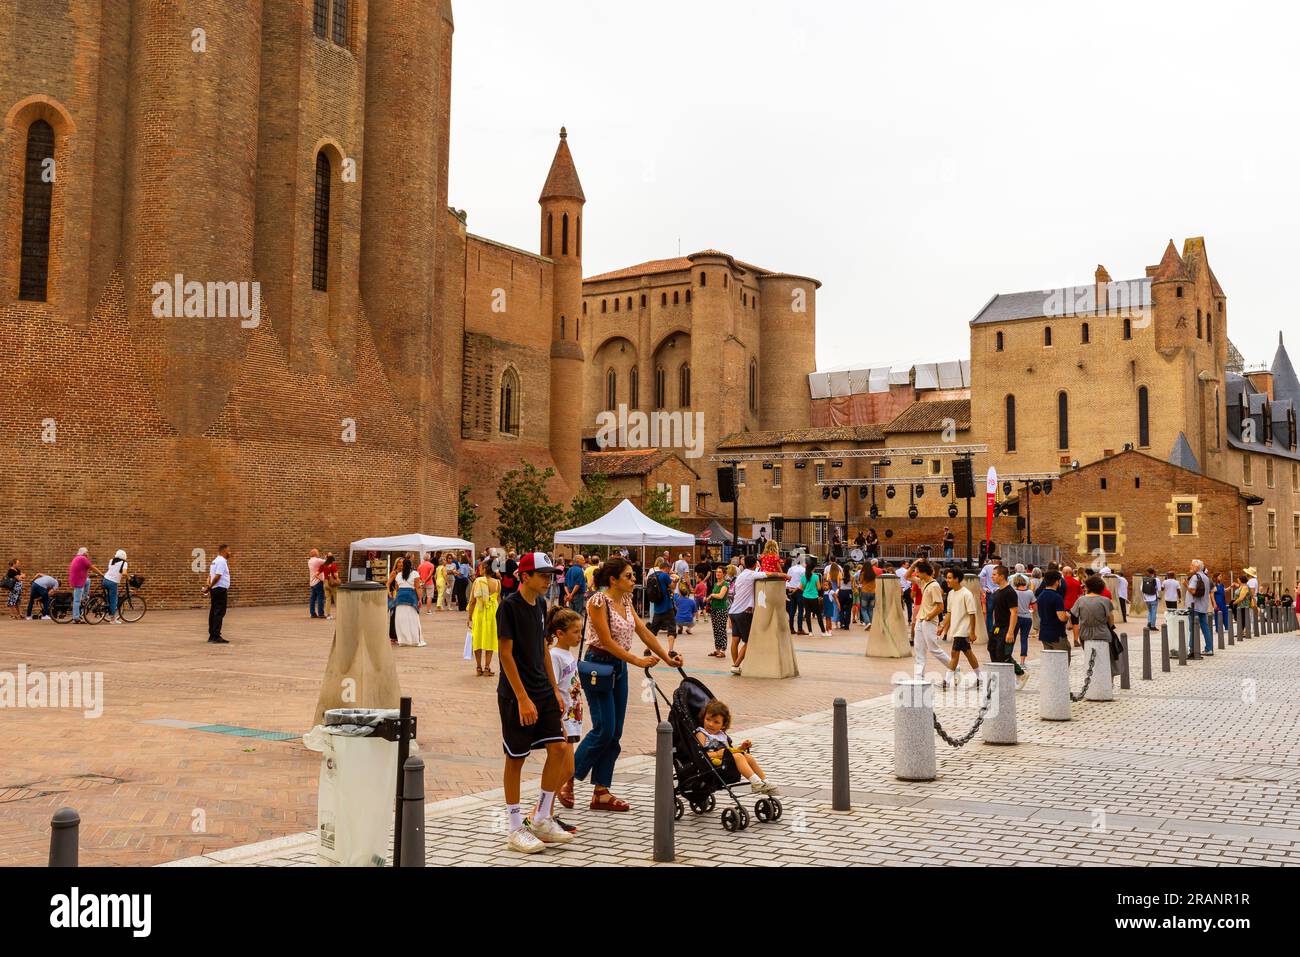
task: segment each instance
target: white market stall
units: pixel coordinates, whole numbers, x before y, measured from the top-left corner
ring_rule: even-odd
[[[605,515],[593,522],[578,528],[557,532],[554,537],[555,544],[619,546],[641,547],[642,551],[641,567],[645,569],[644,548],[694,548],[696,538],[693,534],[668,527],[649,518],[625,498]]]
[[[427,552],[464,551],[471,555],[471,567],[475,564],[474,556],[475,552],[473,543],[461,539],[412,533],[405,535],[368,538],[350,543],[348,564],[349,580],[354,580],[353,559],[354,552],[414,552],[421,555]],[[363,577],[365,569],[361,569]]]

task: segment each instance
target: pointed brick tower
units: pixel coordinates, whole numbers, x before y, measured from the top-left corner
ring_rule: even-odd
[[[541,208],[541,253],[554,261],[554,275],[550,383],[550,449],[559,473],[572,493],[581,489],[582,393],[584,356],[581,343],[583,209],[585,198],[567,141],[567,130],[561,127],[559,144],[539,200]]]

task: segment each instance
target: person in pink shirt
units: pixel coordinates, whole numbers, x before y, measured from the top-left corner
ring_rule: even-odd
[[[309,612],[311,618],[325,618],[325,592],[324,577],[321,570],[325,562],[319,555],[319,551],[313,547],[310,552],[308,563],[310,587]]]
[[[425,553],[422,561],[416,570],[424,586],[422,597],[422,601],[427,610],[426,614],[432,614],[435,600],[432,588],[436,567],[432,561],[432,553]]]
[[[89,575],[92,571],[102,576],[102,572],[92,563],[87,547],[81,547],[71,562],[69,569],[69,584],[73,591],[73,599],[72,620],[74,624],[85,623],[81,612],[83,601],[88,597],[89,589]]]

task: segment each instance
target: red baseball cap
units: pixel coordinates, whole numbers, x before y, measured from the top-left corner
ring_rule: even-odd
[[[525,552],[519,560],[518,572],[522,575],[532,573],[542,573],[554,575],[558,572],[545,552]]]

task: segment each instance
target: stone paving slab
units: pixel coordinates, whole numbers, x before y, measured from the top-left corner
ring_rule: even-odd
[[[770,723],[747,732],[774,781],[787,782],[783,820],[729,835],[718,823],[724,795],[713,813],[686,816],[676,829],[677,866],[960,865],[1219,866],[1300,864],[1300,809],[1290,775],[1300,769],[1300,712],[1293,693],[1300,676],[1300,639],[1291,635],[1262,637],[1146,683],[1135,676],[1131,691],[1116,690],[1117,701],[1075,703],[1072,722],[1039,721],[1035,674],[1017,700],[1018,746],[993,747],[974,742],[959,751],[938,742],[938,776],[934,782],[900,782],[892,776],[892,710],[888,695],[856,701],[849,708],[850,764],[853,810],[830,810],[831,717],[826,711]],[[622,761],[615,789],[634,805],[627,814],[600,814],[580,809],[561,815],[581,828],[576,842],[527,859],[506,849],[500,789],[426,808],[430,866],[564,866],[651,865],[653,780],[650,756]],[[297,844],[257,847],[223,860],[212,854],[201,864],[299,866],[315,861],[314,837],[304,833]],[[946,727],[963,730],[973,718],[973,709],[942,704],[936,713]],[[734,790],[753,818],[754,799],[746,787]],[[1072,687],[1083,682],[1083,655],[1072,666]]]

